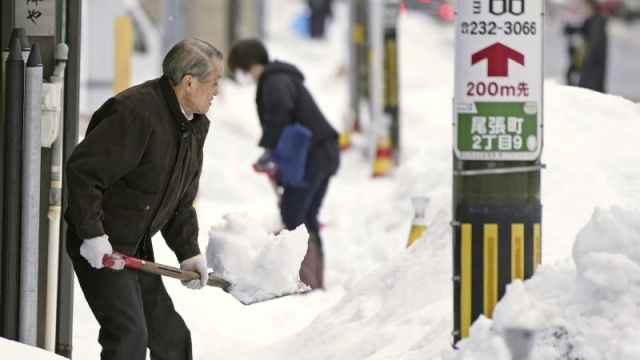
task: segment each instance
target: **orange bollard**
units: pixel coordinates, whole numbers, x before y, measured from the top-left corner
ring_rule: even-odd
[[[351,143],[351,135],[354,129],[355,120],[355,116],[354,112],[350,110],[344,117],[343,122],[344,123],[343,130],[339,135],[339,146],[341,151],[343,151],[350,148],[352,144]]]
[[[343,131],[343,132],[339,134],[339,146],[341,151],[348,150],[351,146],[351,136],[350,131]]]
[[[380,177],[388,175],[391,169],[393,162],[391,138],[388,132],[384,132],[378,139],[373,167],[373,177]]]

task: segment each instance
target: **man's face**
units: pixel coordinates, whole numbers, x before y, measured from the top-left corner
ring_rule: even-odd
[[[206,114],[209,110],[214,97],[218,95],[219,91],[218,86],[224,72],[224,64],[218,59],[212,60],[213,71],[209,78],[202,82],[194,77],[192,78],[188,93],[188,101],[192,112],[200,114]]]

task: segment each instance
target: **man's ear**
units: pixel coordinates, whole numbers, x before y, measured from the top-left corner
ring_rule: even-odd
[[[183,77],[181,81],[182,86],[184,87],[187,92],[190,92],[193,81],[194,80],[192,75],[188,74],[184,76]]]

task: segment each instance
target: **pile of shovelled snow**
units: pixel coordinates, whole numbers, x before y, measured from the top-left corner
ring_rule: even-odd
[[[211,228],[209,235],[209,241],[206,253],[208,264],[213,270],[216,275],[232,283],[229,293],[244,303],[252,303],[287,294],[308,290],[308,286],[300,282],[299,273],[300,265],[307,251],[308,233],[303,225],[292,231],[284,230],[277,235],[266,232],[259,222],[243,214],[226,214],[224,218],[224,223]]]
[[[510,359],[504,338],[510,328],[531,329],[534,341],[531,360],[567,359],[603,360],[607,359],[626,360],[640,360],[640,343],[637,338],[640,333],[640,251],[640,213],[636,211],[627,211],[615,206],[611,210],[597,209],[589,222],[579,233],[573,249],[573,259],[576,264],[568,263],[540,267],[534,277],[526,282],[516,281],[509,286],[504,297],[497,305],[492,320],[481,317],[472,326],[469,338],[458,343],[459,350],[443,354],[444,359],[460,359],[493,360]]]

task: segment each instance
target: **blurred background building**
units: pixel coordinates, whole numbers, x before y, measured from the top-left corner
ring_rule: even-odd
[[[120,39],[116,39],[116,17],[126,17],[130,19],[133,47],[130,58],[129,86],[161,75],[161,59],[174,44],[186,37],[196,37],[212,43],[226,53],[231,43],[240,37],[263,37],[264,26],[262,17],[264,2],[256,0],[192,0],[188,1],[174,0],[84,0],[83,3],[81,84],[83,91],[80,107],[81,114],[86,115],[94,110],[113,94],[115,73],[114,58],[117,44]]]

